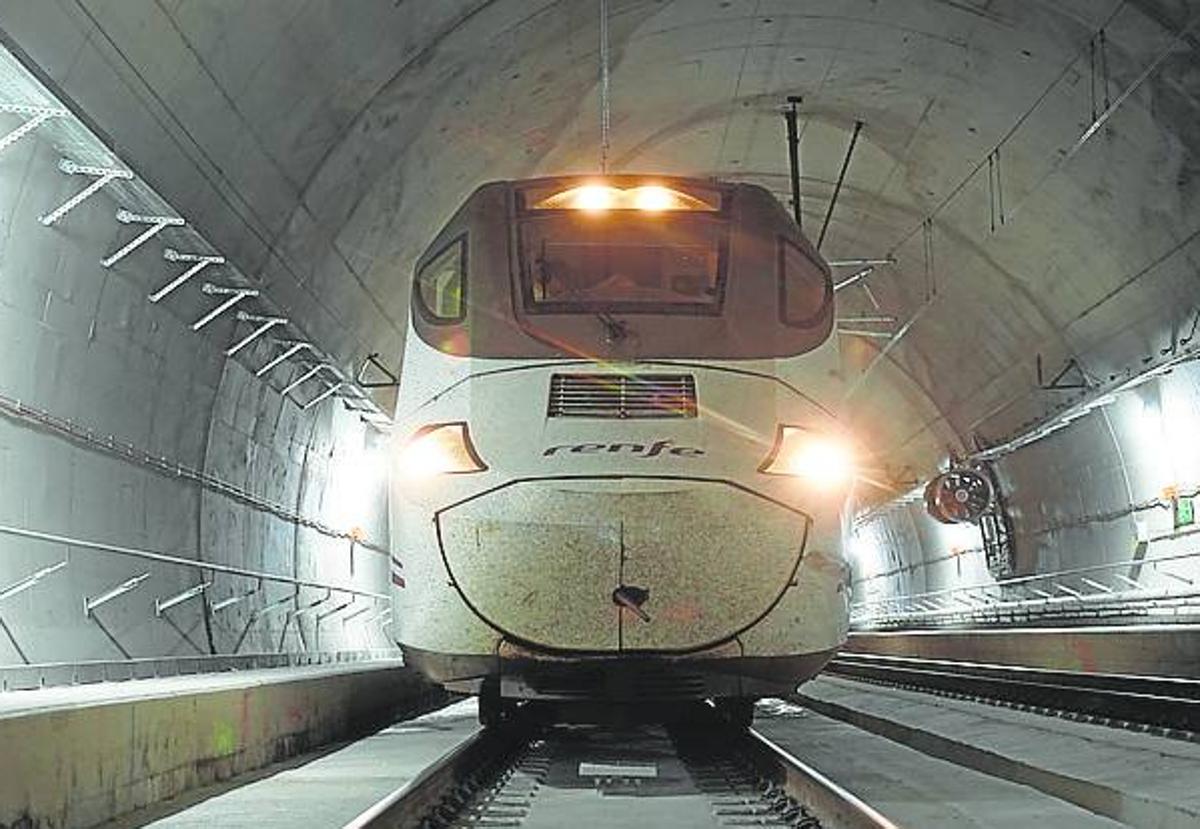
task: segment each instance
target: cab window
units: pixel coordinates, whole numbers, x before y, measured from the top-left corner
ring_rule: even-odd
[[[781,321],[786,325],[797,327],[808,327],[822,321],[826,304],[831,300],[832,287],[824,269],[799,246],[784,237],[779,237],[779,280]]]
[[[431,322],[443,324],[461,322],[465,316],[465,280],[466,250],[465,237],[460,237],[427,262],[417,274],[414,291],[420,313]]]
[[[727,231],[725,223],[709,217],[663,216],[650,219],[640,216],[581,217],[568,213],[526,220],[521,227],[523,277],[527,311],[557,313],[683,313],[716,315],[720,311]]]

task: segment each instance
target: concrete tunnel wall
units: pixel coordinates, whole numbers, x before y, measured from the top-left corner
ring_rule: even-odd
[[[195,469],[342,533],[356,528],[368,546],[298,523],[186,479],[152,470],[139,459],[74,440],[5,409],[0,414],[0,524],[387,592],[384,479],[374,458],[379,435],[333,399],[306,412],[251,372],[273,355],[264,344],[229,359],[222,352],[236,334],[231,314],[197,334],[189,325],[214,303],[195,289],[154,306],[145,298],[184,267],[163,260],[164,246],[186,250],[195,240],[171,228],[109,270],[99,261],[131,238],[135,229],[114,222],[116,208],[130,205],[118,182],[90,199],[50,229],[37,220],[81,188],[81,180],[57,171],[60,152],[35,133],[0,152],[0,395],[86,429]],[[208,653],[384,647],[391,643],[378,627],[327,619],[318,638],[314,613],[283,629],[288,613],[270,613],[246,629],[253,611],[291,592],[290,585],[267,585],[259,595],[205,618],[205,603],[194,599],[155,617],[154,603],[199,582],[199,574],[183,568],[0,534],[0,589],[60,560],[68,566],[0,604],[0,665]],[[152,578],[85,618],[82,601],[143,572]],[[213,602],[252,590],[252,580],[217,575],[209,595]],[[22,124],[22,115],[0,115],[0,132]],[[300,606],[324,597],[320,590],[303,589]],[[202,276],[220,282],[219,267]]]
[[[885,360],[874,342],[847,338],[828,396],[839,402],[860,389],[844,413],[868,443],[884,483],[928,476],[950,450],[1004,437],[1055,414],[1063,395],[1039,391],[1032,378],[1035,355],[1054,367],[1073,357],[1098,378],[1135,369],[1187,330],[1195,314],[1197,91],[1193,1],[1159,0],[1004,3],[888,2],[673,2],[613,0],[613,167],[718,176],[765,184],[786,198],[786,164],[778,109],[787,94],[806,94],[802,189],[807,226],[823,221],[854,120],[866,122],[824,249],[833,257],[896,253],[897,263],[871,278],[883,310],[905,320],[924,314]],[[364,3],[350,16],[336,0],[314,0],[281,17],[271,4],[47,2],[5,8],[0,26],[185,215],[269,289],[347,367],[376,351],[395,366],[402,343],[409,265],[465,194],[486,178],[595,170],[597,18],[592,0],[531,4],[514,0],[467,0],[433,4]],[[1126,395],[1110,408],[1111,432],[1097,412],[997,464],[1016,522],[1018,569],[1027,572],[1128,557],[1139,520],[1162,522],[1161,507],[1129,514],[1129,506],[1160,495],[1149,472],[1162,450],[1133,424],[1145,408]],[[980,563],[948,551],[978,546],[969,529],[944,530],[909,508],[888,514],[881,548],[862,553],[858,576],[899,569],[886,588],[900,592],[977,581]],[[1105,94],[1131,93],[1085,144],[1074,146],[1090,124],[1088,53],[1106,29]],[[988,154],[1001,145],[1007,213],[989,228]],[[1194,395],[1190,368],[1137,391]],[[259,435],[271,433],[270,400],[250,402]],[[839,297],[847,314],[871,311],[864,295]],[[1173,474],[1181,489],[1194,484],[1194,464]],[[921,227],[928,227],[937,267],[924,257]],[[273,437],[257,443],[283,457],[286,439]],[[1187,546],[1187,537],[1152,543],[1154,551]],[[248,410],[235,415],[247,435]],[[1115,421],[1131,405],[1137,417]]]
[[[1194,496],[1200,487],[1200,367],[1187,364],[1125,393],[1061,430],[1000,460],[995,466],[1013,524],[1017,575],[1045,573],[1101,564],[1195,553],[1197,525],[1175,526],[1171,495]],[[945,526],[928,516],[919,502],[888,509],[856,529],[850,547],[857,601],[994,582],[987,569],[978,528],[972,524]],[[1139,568],[1138,576],[1146,586],[1176,590],[1200,578],[1200,561],[1190,557],[1163,568],[1174,577],[1152,567]]]

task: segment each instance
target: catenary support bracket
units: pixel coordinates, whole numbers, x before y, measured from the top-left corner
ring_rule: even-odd
[[[117,210],[116,217],[117,221],[123,224],[141,224],[148,225],[147,229],[117,251],[100,262],[105,269],[113,266],[159,233],[167,227],[186,225],[185,220],[180,217],[136,214],[126,209]]]
[[[224,256],[212,254],[182,253],[169,247],[163,250],[163,258],[170,262],[188,262],[192,264],[176,278],[148,296],[150,302],[157,303],[181,286],[209,265],[220,264],[225,264],[226,260]]]
[[[192,324],[193,331],[199,331],[216,319],[225,312],[247,297],[255,297],[259,295],[259,290],[234,286],[219,286],[212,283],[205,283],[202,288],[202,292],[207,295],[226,296],[229,297]]]
[[[83,189],[51,212],[39,216],[39,223],[48,227],[53,225],[109,183],[117,179],[130,180],[135,176],[128,169],[80,165],[69,159],[61,159],[57,168],[63,173],[69,175],[84,175],[91,176],[95,179]]]

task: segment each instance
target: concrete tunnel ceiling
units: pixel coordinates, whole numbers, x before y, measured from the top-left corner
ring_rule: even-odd
[[[1190,3],[1167,0],[1024,2],[981,0],[774,2],[767,0],[610,0],[612,171],[714,176],[763,184],[787,201],[787,158],[781,109],[787,95],[801,95],[804,219],[813,236],[825,215],[855,121],[864,125],[822,250],[833,260],[894,255],[869,281],[883,312],[913,323],[902,342],[877,361],[883,340],[843,336],[841,366],[830,379],[886,478],[901,482],[930,472],[949,450],[1006,438],[1076,397],[1037,389],[1034,366],[1039,353],[1051,374],[1073,357],[1089,376],[1101,380],[1138,367],[1189,330],[1195,313],[1195,251],[1200,78]],[[399,365],[412,262],[464,196],[487,179],[597,170],[599,155],[599,0],[448,2],[197,2],[113,3],[61,0],[5,10],[7,36],[135,169],[349,368],[372,351]],[[853,287],[838,294],[843,317],[876,312],[865,291]],[[1104,124],[1079,144],[1097,115]]]

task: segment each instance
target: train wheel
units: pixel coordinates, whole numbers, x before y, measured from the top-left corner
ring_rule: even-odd
[[[494,727],[500,725],[506,717],[507,710],[498,687],[485,684],[480,693],[478,700],[478,721],[485,727]]]
[[[720,698],[715,701],[716,710],[725,721],[736,728],[748,728],[752,725],[755,699],[746,697],[736,697],[732,698]]]

